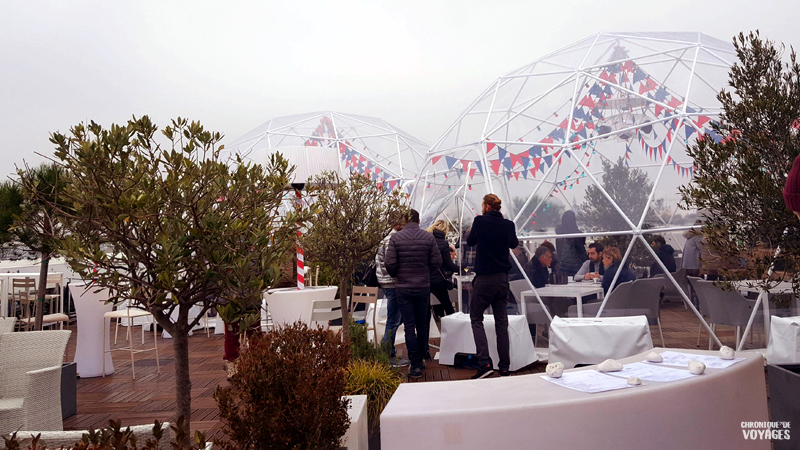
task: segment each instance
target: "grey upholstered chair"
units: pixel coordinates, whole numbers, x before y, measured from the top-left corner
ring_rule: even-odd
[[[547,315],[538,300],[529,298],[526,301],[526,317],[528,324],[541,325],[545,327],[549,325],[550,322]],[[523,291],[530,290],[530,286],[526,280],[522,279],[509,282],[509,288],[516,301],[519,308],[521,308],[521,302],[522,298],[521,294]],[[538,343],[538,329],[534,336],[534,347],[536,347]]]
[[[746,327],[756,302],[746,299],[736,290],[727,291],[715,286],[714,282],[702,280],[698,278],[689,277],[690,282],[697,296],[701,306],[700,311],[703,315],[708,317],[713,330],[716,330],[716,325],[723,325],[736,327],[736,340],[737,346],[740,338],[741,327]],[[763,317],[760,308],[756,314],[754,324]],[[709,336],[709,351],[714,344]]]

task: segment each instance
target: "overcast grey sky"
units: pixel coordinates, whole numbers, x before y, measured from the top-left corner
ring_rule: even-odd
[[[48,134],[88,119],[106,125],[127,120],[132,115],[148,114],[162,127],[177,115],[201,121],[206,127],[224,133],[229,142],[273,117],[319,110],[331,110],[380,117],[431,145],[481,91],[500,75],[598,31],[699,31],[728,41],[736,33],[758,28],[768,38],[800,47],[800,0],[660,1],[464,1],[382,1],[350,0],[328,1],[0,1],[0,176],[4,177],[25,160],[34,164],[42,160],[33,153],[53,154]]]

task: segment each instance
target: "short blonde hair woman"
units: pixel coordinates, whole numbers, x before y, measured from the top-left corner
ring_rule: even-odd
[[[447,222],[443,220],[436,220],[431,226],[426,229],[427,232],[432,233],[437,230],[442,232],[446,234],[450,232],[450,228]]]

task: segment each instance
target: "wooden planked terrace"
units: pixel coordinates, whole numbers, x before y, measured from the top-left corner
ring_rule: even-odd
[[[146,424],[158,420],[173,420],[175,404],[174,393],[174,367],[171,341],[159,337],[161,373],[157,372],[153,353],[142,353],[135,358],[137,380],[132,380],[129,356],[127,352],[114,352],[113,356],[116,373],[107,377],[78,379],[77,404],[77,414],[63,421],[65,429],[80,430],[105,426],[109,419],[121,420],[124,425]],[[212,395],[217,386],[226,384],[226,374],[222,360],[223,348],[222,334],[207,337],[205,332],[197,332],[189,339],[192,386],[192,411],[191,427],[211,437],[222,431],[217,409]],[[697,348],[698,327],[699,323],[690,310],[685,310],[683,304],[667,303],[662,307],[662,324],[667,348]],[[474,374],[474,370],[439,365],[436,361],[429,361],[423,378],[408,382],[432,382],[467,379]],[[724,345],[734,346],[735,328],[719,326],[717,332]],[[545,364],[535,363],[513,374],[518,376],[543,372]],[[67,351],[67,360],[73,360],[75,349],[75,327],[71,326],[73,333]],[[660,346],[657,327],[651,327],[654,345]],[[134,329],[134,342],[141,342],[141,326]],[[704,331],[699,348],[708,348],[708,336]],[[757,334],[753,344],[748,341],[746,348],[758,348],[759,340]],[[124,345],[124,329],[121,329],[118,347]],[[405,346],[397,346],[400,356],[405,357]],[[763,325],[759,324],[755,329],[763,335]],[[539,346],[546,346],[546,341],[540,337]],[[149,342],[153,335],[149,332],[146,338]]]

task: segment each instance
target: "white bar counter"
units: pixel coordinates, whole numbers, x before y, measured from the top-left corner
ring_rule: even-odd
[[[628,449],[770,449],[770,440],[745,440],[741,422],[764,422],[769,420],[767,405],[763,358],[760,354],[736,353],[746,359],[726,369],[707,369],[705,374],[688,379],[668,383],[646,382],[642,386],[593,394],[582,393],[553,384],[536,375],[528,375],[472,380],[401,384],[381,416],[381,440],[383,450],[416,449],[511,449],[526,448],[615,450]],[[643,361],[646,353],[619,360],[625,363]],[[676,349],[680,352],[713,355],[718,352]],[[590,370],[593,366],[565,371]]]

